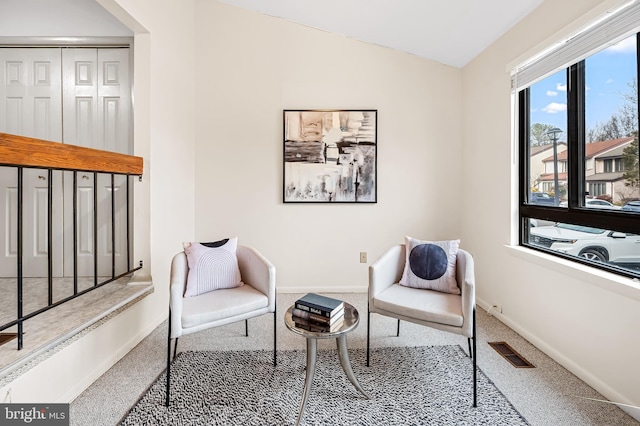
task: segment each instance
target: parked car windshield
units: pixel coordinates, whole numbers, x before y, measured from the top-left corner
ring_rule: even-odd
[[[600,234],[604,232],[604,230],[585,226],[569,224],[565,223],[559,223],[555,226],[559,228],[587,233],[594,234]]]

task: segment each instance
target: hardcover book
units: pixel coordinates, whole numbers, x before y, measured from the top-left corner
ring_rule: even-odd
[[[295,320],[299,318],[305,319],[305,320],[318,323],[320,324],[331,325],[335,322],[344,317],[344,308],[340,310],[330,317],[327,317],[317,314],[302,310],[294,307],[292,310],[292,315]]]
[[[341,316],[336,322],[331,325],[327,324],[319,324],[319,323],[303,319],[304,318],[295,317],[293,318],[296,327],[309,331],[314,332],[333,332],[339,330],[344,324],[344,316]]]
[[[329,318],[337,314],[340,310],[344,308],[344,301],[313,293],[309,293],[296,301],[294,307],[298,309]]]

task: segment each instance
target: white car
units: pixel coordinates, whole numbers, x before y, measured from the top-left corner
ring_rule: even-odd
[[[604,209],[620,210],[622,208],[619,206],[617,206],[605,200],[597,199],[587,199],[585,202],[586,207],[590,207]]]
[[[597,199],[586,199],[585,202],[585,206],[587,207],[600,209],[619,210],[622,208],[613,204],[605,200]],[[569,202],[564,201],[559,204],[560,207],[567,207]]]
[[[548,248],[570,255],[582,257],[594,261],[621,264],[640,264],[640,235],[619,232],[563,223],[558,223],[553,226],[531,227],[529,243]]]

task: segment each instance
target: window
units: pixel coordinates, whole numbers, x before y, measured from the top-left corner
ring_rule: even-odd
[[[569,37],[565,44],[515,71],[514,82],[518,95],[518,135],[520,147],[520,245],[630,277],[640,277],[640,213],[622,208],[627,202],[640,199],[640,177],[638,169],[638,47],[640,40],[640,6],[636,4],[627,7],[605,23],[597,24],[577,37]],[[548,194],[547,198],[538,196],[538,191]],[[607,34],[605,26],[615,29]],[[636,33],[627,35],[632,26]]]
[[[616,172],[620,172],[624,171],[624,164],[621,158],[617,158],[615,159],[607,159],[603,161],[604,170],[602,170],[606,173]]]
[[[604,161],[604,172],[607,173],[613,172],[613,161],[612,159],[608,159]]]
[[[606,183],[590,183],[589,186],[589,194],[592,196],[596,197],[607,194],[606,186]]]

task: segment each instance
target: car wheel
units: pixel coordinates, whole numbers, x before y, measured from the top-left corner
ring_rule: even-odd
[[[583,250],[580,254],[580,256],[589,260],[600,262],[606,262],[607,258],[606,254],[601,251],[597,249],[591,248],[590,248]]]

